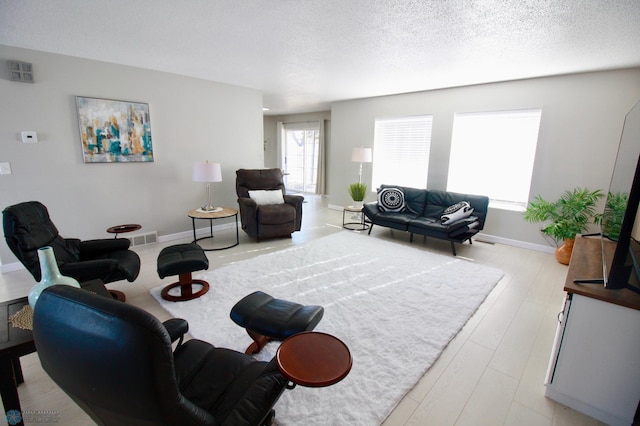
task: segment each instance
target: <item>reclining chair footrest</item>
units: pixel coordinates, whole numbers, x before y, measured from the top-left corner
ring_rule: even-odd
[[[201,296],[208,292],[210,284],[206,281],[192,278],[192,272],[200,270],[204,270],[208,269],[208,259],[200,246],[194,243],[180,244],[164,248],[159,254],[157,261],[158,273],[161,279],[166,276],[179,275],[179,281],[172,283],[161,290],[161,297],[166,300],[175,302],[192,300]],[[180,287],[180,294],[174,296],[168,292],[176,287]],[[199,285],[200,289],[194,291],[194,285]]]
[[[304,305],[275,298],[261,291],[256,291],[237,302],[230,312],[230,317],[235,323],[244,328],[254,341],[246,350],[245,354],[254,354],[259,352],[269,341],[274,340],[280,341],[300,332],[313,330],[322,318],[324,310],[322,306]]]

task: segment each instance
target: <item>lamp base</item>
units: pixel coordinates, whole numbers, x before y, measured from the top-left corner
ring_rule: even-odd
[[[211,205],[207,205],[209,206],[205,206],[197,209],[195,210],[202,213],[210,213],[219,212],[223,210],[223,208],[221,207],[215,207]]]

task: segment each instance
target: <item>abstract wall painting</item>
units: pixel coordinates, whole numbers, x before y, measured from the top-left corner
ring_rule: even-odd
[[[84,163],[137,162],[153,162],[153,155],[149,109],[149,105],[144,103],[81,97],[77,96],[76,103],[83,154]]]

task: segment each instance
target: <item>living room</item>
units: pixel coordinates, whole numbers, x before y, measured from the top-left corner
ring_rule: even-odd
[[[530,192],[531,198],[540,193],[550,198],[577,186],[607,189],[614,163],[625,115],[640,98],[640,68],[636,62],[630,66],[446,88],[334,101],[327,110],[265,114],[263,110],[265,95],[262,90],[154,70],[41,51],[36,45],[30,49],[5,45],[0,38],[0,61],[15,60],[34,64],[35,84],[24,84],[0,78],[0,92],[4,101],[0,106],[1,162],[10,162],[11,174],[0,176],[1,207],[29,200],[44,202],[62,234],[84,238],[104,238],[106,228],[119,223],[140,223],[145,231],[156,232],[161,243],[188,237],[192,227],[187,212],[204,202],[204,186],[191,180],[193,162],[208,160],[222,164],[222,182],[211,185],[215,204],[236,207],[235,169],[277,166],[276,121],[326,120],[328,126],[325,203],[328,211],[352,203],[345,187],[357,178],[357,164],[350,162],[351,148],[372,145],[375,117],[433,114],[434,120],[428,187],[445,190],[454,113],[459,112],[541,108],[543,112]],[[145,102],[150,105],[150,120],[153,131],[154,163],[83,164],[75,101],[76,96]],[[536,253],[552,251],[536,225],[526,223],[518,211],[491,209],[481,238],[488,242],[532,250]],[[17,272],[22,267],[5,244],[0,244],[0,267],[4,276]],[[37,131],[37,144],[22,143],[21,131]],[[329,221],[336,221],[337,210],[320,214]],[[362,180],[371,181],[371,168],[365,167]],[[2,294],[10,294],[12,290],[2,289]]]
[[[261,93],[254,90],[154,71],[0,45],[1,58],[33,63],[38,82],[32,85],[1,80],[2,91],[12,102],[3,104],[4,157],[11,163],[12,173],[0,179],[4,205],[38,198],[53,212],[66,211],[70,205],[83,212],[77,216],[63,215],[58,219],[60,229],[71,229],[88,238],[101,237],[109,226],[120,223],[140,222],[145,230],[157,232],[159,238],[187,231],[190,225],[186,213],[202,195],[203,187],[191,181],[192,163],[205,160],[221,163],[223,181],[212,186],[217,204],[235,206],[235,169],[275,167],[275,122],[284,120],[307,120],[311,117],[329,118],[331,132],[327,147],[326,196],[330,205],[341,206],[352,203],[345,187],[357,179],[357,165],[350,162],[351,148],[372,143],[375,116],[433,114],[435,122],[428,182],[431,188],[446,189],[446,170],[451,137],[453,114],[460,111],[490,111],[542,107],[543,113],[530,193],[553,197],[574,186],[607,189],[625,116],[640,97],[640,69],[636,68],[541,78],[338,102],[327,112],[280,116],[263,116]],[[112,99],[141,100],[149,103],[155,162],[141,164],[83,164],[76,119],[75,96],[91,96]],[[544,250],[548,246],[535,225],[524,223],[521,212],[493,209],[487,219],[484,234],[493,241]],[[21,131],[29,129],[38,131],[38,144],[23,144],[20,139]],[[6,245],[0,248],[3,272],[16,262]],[[371,168],[364,167],[363,180],[370,180]]]

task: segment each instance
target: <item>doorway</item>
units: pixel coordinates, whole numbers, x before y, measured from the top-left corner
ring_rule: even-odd
[[[318,180],[320,163],[321,145],[320,127],[318,122],[307,122],[303,123],[284,123],[282,128],[281,149],[281,162],[285,180],[285,185],[288,192],[295,192],[315,194],[318,190]]]

